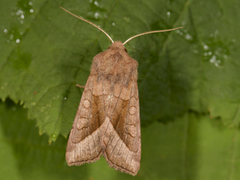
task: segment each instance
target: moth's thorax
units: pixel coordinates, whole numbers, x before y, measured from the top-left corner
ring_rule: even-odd
[[[117,79],[126,77],[126,76],[130,77],[129,75],[133,73],[137,76],[137,72],[138,62],[129,56],[124,46],[121,41],[116,41],[105,51],[98,54],[94,57],[92,66],[91,73],[95,73],[101,76],[106,77],[113,76],[117,77]]]
[[[109,49],[123,51],[121,50],[126,51],[126,49],[121,41],[118,41],[114,42],[111,46],[110,44]]]

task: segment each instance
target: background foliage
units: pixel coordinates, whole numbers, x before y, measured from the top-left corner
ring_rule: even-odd
[[[1,179],[120,179],[158,179],[162,180],[181,179],[201,180],[224,179],[236,180],[240,178],[240,150],[239,127],[240,117],[239,110],[240,95],[239,50],[240,37],[239,33],[240,25],[240,2],[236,0],[223,1],[171,0],[112,0],[85,1],[75,0],[44,1],[36,0],[0,0],[0,96],[1,100],[0,107],[0,169]],[[141,169],[136,177],[121,173],[110,168],[102,157],[98,162],[77,167],[68,167],[65,161],[65,149],[69,132],[81,97],[82,89],[76,88],[75,84],[84,85],[88,77],[92,59],[97,53],[107,49],[111,43],[106,36],[93,27],[71,16],[59,8],[59,5],[76,14],[84,17],[102,27],[115,40],[125,40],[133,35],[150,30],[165,29],[185,25],[184,29],[166,33],[147,35],[130,41],[126,46],[130,55],[139,62],[139,84],[141,115],[142,139],[142,154]]]

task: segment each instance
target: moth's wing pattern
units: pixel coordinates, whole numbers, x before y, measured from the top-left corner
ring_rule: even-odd
[[[95,85],[96,79],[97,78],[95,74],[89,75],[89,77],[85,86],[75,119],[69,136],[66,153],[66,160],[69,165],[80,165],[86,163],[90,163],[98,160],[102,152],[101,139],[100,141],[101,135],[101,131],[99,127],[101,126],[98,115],[97,110],[98,112],[98,106],[94,100],[93,90]]]
[[[140,167],[141,151],[141,144],[140,123],[139,106],[139,102],[137,80],[137,75],[131,75],[135,78],[130,77],[127,87],[125,84],[124,80],[120,83],[114,83],[113,87],[108,80],[103,81],[103,91],[105,95],[104,101],[105,110],[106,114],[104,123],[103,124],[103,142],[104,150],[103,154],[107,161],[110,166],[116,169],[132,175],[136,175]],[[135,72],[131,72],[137,74],[137,68]]]
[[[116,42],[110,46],[109,49],[95,56],[93,62],[91,69],[91,73],[86,84],[78,109],[69,138],[66,154],[66,159],[69,165],[80,165],[87,162],[88,163],[93,162],[99,159],[102,153],[110,166],[121,171],[132,175],[136,175],[140,167],[141,151],[140,117],[139,112],[139,102],[137,80],[137,69],[138,63],[128,55],[124,46],[121,42]]]

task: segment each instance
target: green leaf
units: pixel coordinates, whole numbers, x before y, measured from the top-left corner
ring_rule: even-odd
[[[3,101],[9,98],[16,103],[20,103],[27,111],[23,110],[9,102],[1,103],[0,145],[1,163],[0,173],[4,179],[52,179],[91,178],[95,179],[134,178],[109,169],[104,159],[94,164],[68,168],[64,159],[66,140],[71,128],[83,90],[75,86],[75,84],[84,85],[88,77],[93,57],[98,53],[106,50],[111,43],[104,34],[90,25],[68,14],[58,7],[61,6],[76,14],[85,18],[102,27],[115,40],[123,41],[136,34],[152,30],[165,29],[181,26],[185,28],[171,32],[147,35],[132,40],[126,46],[130,55],[139,62],[139,91],[141,111],[142,141],[142,157],[141,168],[136,178],[141,179],[214,179],[239,179],[238,169],[239,135],[238,127],[240,122],[239,107],[240,52],[239,17],[240,2],[236,0],[223,1],[211,0],[213,1],[155,0],[109,1],[105,0],[75,1],[6,0],[1,0],[0,5],[0,97]],[[26,122],[27,117],[35,121]],[[49,146],[47,142],[57,141]]]

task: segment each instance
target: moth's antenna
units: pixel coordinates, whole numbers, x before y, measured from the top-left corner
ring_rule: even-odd
[[[133,36],[126,40],[123,44],[124,45],[131,40],[135,38],[143,35],[155,33],[164,32],[176,30],[181,28],[185,28],[183,27],[178,27],[176,28],[169,29],[163,30],[158,30],[150,31],[138,34]]]
[[[62,9],[73,16],[77,18],[90,24],[95,27],[101,31],[109,38],[112,43],[114,43],[113,39],[102,29],[98,26],[91,22],[85,19],[70,12],[64,8],[63,7],[59,7]]]

